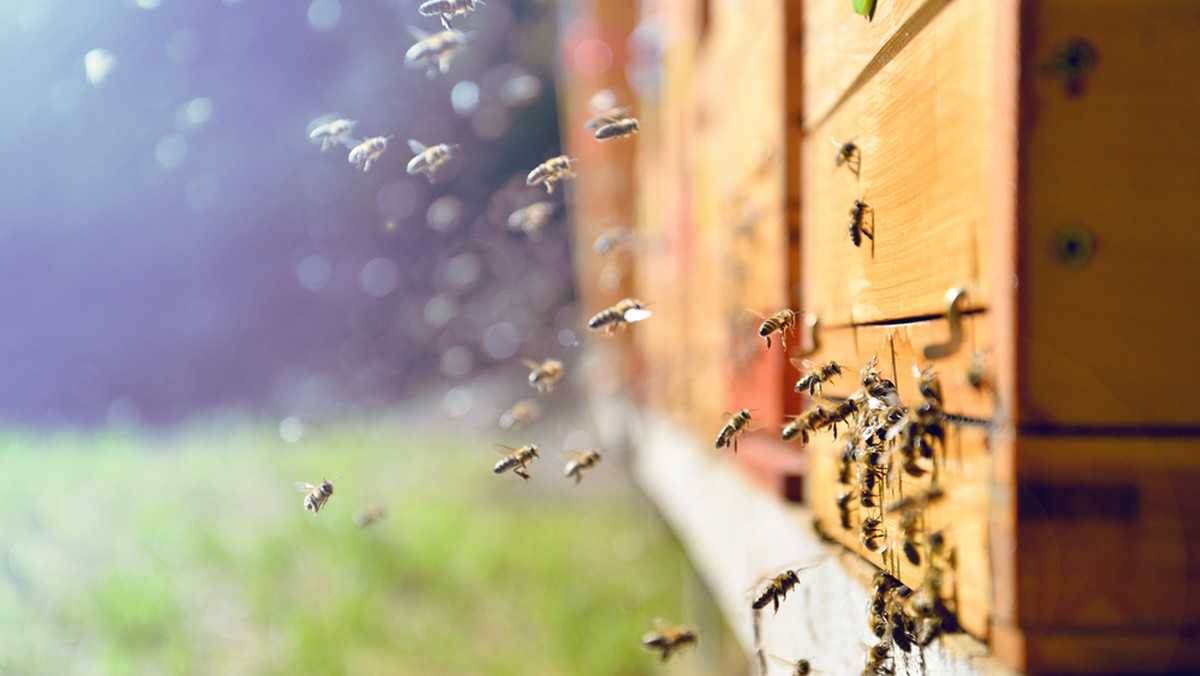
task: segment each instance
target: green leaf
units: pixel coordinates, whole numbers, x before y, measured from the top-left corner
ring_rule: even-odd
[[[873,18],[876,4],[876,0],[851,0],[851,3],[855,12],[860,15],[866,16],[869,20]]]

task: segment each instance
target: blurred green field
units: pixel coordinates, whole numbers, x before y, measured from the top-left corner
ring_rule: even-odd
[[[698,673],[700,657],[693,651],[662,666],[637,644],[653,617],[680,619],[688,564],[671,534],[622,479],[616,464],[602,465],[577,488],[562,477],[562,463],[549,452],[532,468],[533,484],[489,471],[497,458],[479,440],[408,431],[401,425],[374,422],[315,429],[297,443],[284,443],[273,427],[248,425],[220,433],[200,429],[159,436],[69,433],[0,435],[0,453],[8,482],[0,536],[5,562],[0,583],[0,674],[617,674]],[[329,504],[316,517],[305,511],[293,483],[340,476]],[[388,518],[360,531],[350,520],[355,509],[386,507]]]

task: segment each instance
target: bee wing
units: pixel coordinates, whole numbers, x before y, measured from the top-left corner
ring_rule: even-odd
[[[493,444],[493,450],[498,453],[506,455],[516,452],[518,450],[511,447],[501,444]]]
[[[616,94],[610,89],[603,89],[596,92],[589,100],[587,106],[589,111],[594,115],[598,116],[612,109],[616,104]]]
[[[406,25],[406,29],[419,41],[423,41],[432,35],[414,26],[410,25]]]
[[[414,139],[408,139],[407,143],[412,151],[416,154],[422,153],[428,148],[424,144]]]
[[[651,316],[651,311],[644,308],[634,308],[626,311],[623,315],[623,319],[628,323],[634,323],[645,319]]]
[[[345,135],[338,141],[346,147],[352,149],[358,145],[362,143],[362,139],[359,139],[349,135]]]
[[[317,487],[313,485],[305,482],[293,482],[298,491],[305,492],[310,492]]]
[[[529,359],[521,358],[521,363],[532,370],[536,370],[541,368],[542,364]]]

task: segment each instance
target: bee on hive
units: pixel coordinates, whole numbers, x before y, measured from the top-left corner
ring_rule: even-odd
[[[865,214],[872,210],[865,202],[856,199],[850,209],[848,225],[852,243],[857,247],[861,246],[863,236],[873,240],[873,227],[869,230],[865,228],[864,221]]]
[[[844,163],[856,177],[859,176],[861,165],[861,150],[853,141],[842,143],[831,137],[830,140],[837,150],[835,156],[835,167],[841,167]]]

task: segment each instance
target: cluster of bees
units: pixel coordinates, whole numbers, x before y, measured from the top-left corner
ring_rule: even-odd
[[[405,54],[405,66],[424,70],[429,80],[447,71],[454,56],[465,47],[472,35],[454,28],[454,18],[472,12],[484,3],[477,0],[429,0],[418,7],[421,15],[440,18],[443,30],[432,34],[410,26],[409,30],[418,41]],[[352,135],[358,121],[340,118],[321,123],[310,131],[310,141],[320,144],[322,153],[340,144],[349,148],[348,163],[368,172],[388,148],[392,135],[357,138]],[[630,117],[630,108],[615,106],[615,96],[607,90],[598,93],[588,105],[592,116],[586,125],[598,141],[614,141],[640,132],[640,120]],[[587,323],[589,329],[611,335],[623,327],[646,319],[652,314],[641,301],[629,297],[595,314]],[[408,175],[423,175],[433,184],[438,169],[451,159],[459,145],[448,143],[429,145],[415,139],[407,140],[413,155],[406,167]],[[698,642],[695,630],[656,620],[654,630],[642,637],[642,647],[658,653],[664,662],[678,649]],[[503,456],[492,468],[496,475],[511,472],[529,482],[532,463],[540,458],[538,445],[531,443],[517,448],[495,443],[492,448]],[[508,218],[508,227],[536,240],[544,226],[553,219],[557,206],[545,200],[516,209]],[[579,159],[560,155],[544,161],[528,173],[526,186],[543,185],[550,196],[559,182],[576,177],[574,166]],[[553,359],[538,361],[523,359],[523,364],[529,369],[528,384],[541,395],[550,394],[566,372],[563,362]],[[577,484],[602,460],[599,450],[591,449],[565,453],[563,475]],[[501,428],[520,430],[540,416],[540,407],[532,398],[519,401],[500,417]],[[315,485],[301,481],[295,485],[306,494],[302,505],[316,516],[333,496],[333,479]],[[626,244],[631,237],[627,228],[616,228],[596,241],[594,249],[599,256]],[[380,507],[355,512],[353,522],[363,528],[387,516]]]
[[[841,530],[855,533],[860,547],[879,554],[887,569],[876,574],[868,615],[870,631],[880,641],[869,647],[863,673],[887,676],[895,672],[895,650],[906,652],[927,645],[942,632],[955,628],[954,614],[943,599],[943,581],[955,562],[943,531],[926,534],[926,517],[929,505],[944,498],[945,492],[939,485],[939,475],[944,456],[947,423],[957,419],[944,413],[941,382],[932,367],[913,370],[921,400],[910,407],[902,404],[895,384],[881,375],[873,356],[859,372],[860,389],[848,397],[825,397],[822,386],[850,372],[848,368],[833,361],[822,363],[792,360],[803,373],[793,389],[824,402],[795,415],[782,427],[781,440],[807,442],[826,429],[839,439],[838,425],[843,425],[842,442],[836,464],[836,482],[842,489],[835,500]],[[770,579],[751,605],[755,613],[771,604],[777,612],[780,602],[799,581],[798,570],[788,570]],[[715,447],[737,449],[737,439],[752,427],[752,408],[728,416],[716,439]],[[770,337],[777,332],[783,339],[796,320],[797,312],[786,309],[766,318],[758,331],[770,347]],[[926,568],[921,584],[914,591],[899,581],[902,562]],[[889,496],[903,495],[904,480],[929,482],[927,487],[889,501]],[[818,519],[813,526],[825,542],[837,543]],[[794,664],[794,673],[810,673],[812,666],[805,659]],[[974,362],[971,370],[983,372]]]

